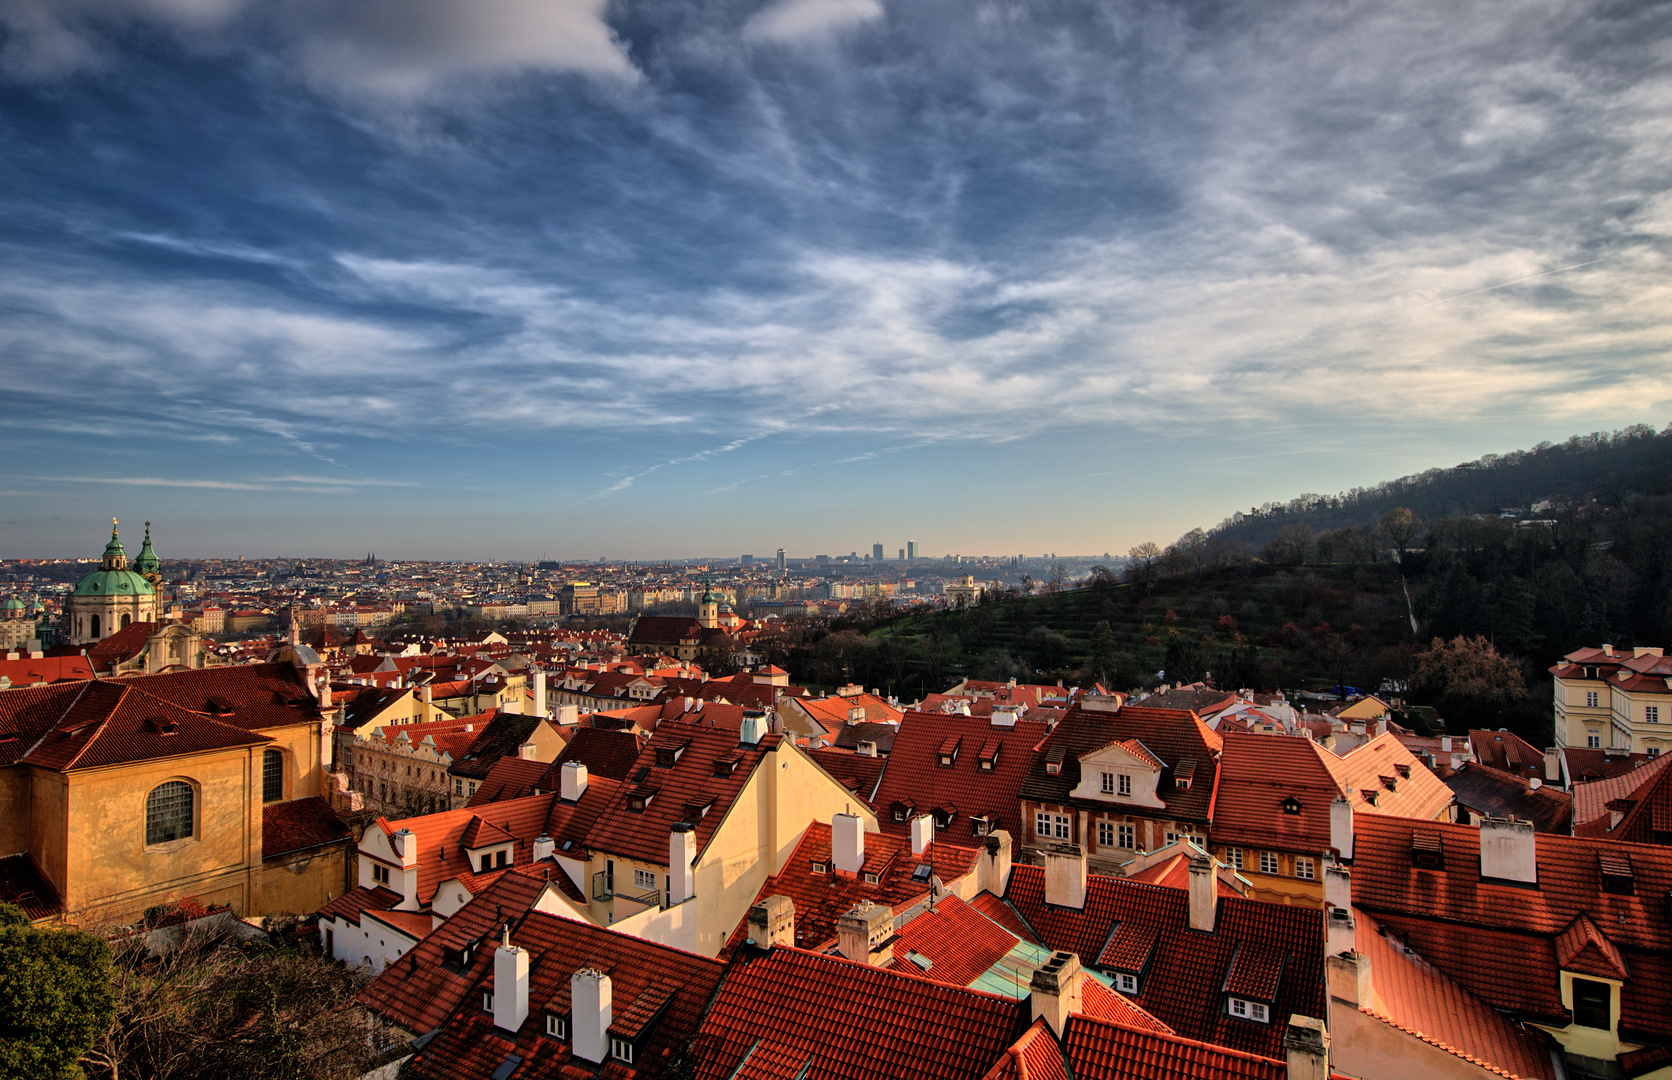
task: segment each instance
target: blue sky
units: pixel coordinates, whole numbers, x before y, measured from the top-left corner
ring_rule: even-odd
[[[107,518],[153,521],[164,555],[379,554],[423,558],[614,558],[898,548],[943,552],[1120,552],[1269,500],[1349,487],[1590,430],[1672,420],[1672,6],[1623,3],[1282,2],[1247,4],[627,0],[0,0],[0,556],[96,554]]]

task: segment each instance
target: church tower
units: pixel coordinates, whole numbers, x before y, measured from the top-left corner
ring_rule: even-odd
[[[712,592],[710,585],[705,580],[705,591],[699,602],[698,622],[700,626],[706,629],[718,628],[719,620],[718,601]]]
[[[157,620],[157,590],[146,576],[129,567],[129,561],[117,533],[117,522],[114,518],[111,538],[104,551],[100,568],[82,579],[76,586],[68,602],[65,627],[69,642],[75,645],[93,644],[137,622],[153,622]],[[153,571],[157,569],[157,560],[150,548],[148,535],[141,555],[148,554]]]

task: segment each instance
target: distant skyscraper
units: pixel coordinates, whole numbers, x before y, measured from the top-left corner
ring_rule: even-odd
[[[884,557],[884,550],[883,546],[880,542],[874,544],[872,550],[872,556],[874,561],[881,561]]]
[[[777,569],[782,572],[787,570],[787,561],[785,549],[779,548],[776,553],[776,559]]]
[[[902,548],[898,550],[898,558],[903,562],[906,558],[906,548]]]
[[[913,560],[918,559],[918,543],[915,541],[908,541],[906,549],[906,558]]]
[[[753,564],[754,560],[754,556],[751,554],[744,554],[740,556],[740,564],[743,566],[749,566]]]

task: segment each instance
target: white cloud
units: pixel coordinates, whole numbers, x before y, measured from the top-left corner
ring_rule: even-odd
[[[640,75],[604,17],[608,0],[360,0],[324,32],[309,32],[298,49],[303,69],[318,85],[399,103],[433,98],[467,81],[523,73],[574,72],[628,84],[638,81]]]
[[[835,35],[882,18],[885,12],[879,0],[777,0],[751,16],[741,31],[745,40],[791,44],[801,44],[825,40]]]
[[[103,31],[135,22],[153,22],[173,31],[191,34],[212,31],[228,23],[245,5],[248,0],[0,0],[0,27],[7,39],[0,51],[0,74],[27,80],[54,79],[98,67],[105,58]]]

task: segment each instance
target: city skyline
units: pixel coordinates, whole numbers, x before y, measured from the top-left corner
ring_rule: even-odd
[[[0,191],[1,556],[95,556],[108,519],[157,522],[165,557],[310,555],[512,560],[865,550],[921,540],[925,553],[1102,552],[1171,539],[1262,502],[1351,488],[1580,433],[1672,419],[1667,251],[1672,250],[1672,92],[1656,52],[1669,16],[1651,9],[1299,3],[1247,11],[1163,4],[959,7],[839,0],[699,4],[432,0],[329,16],[303,4],[107,2],[0,5],[0,128],[11,151]]]

